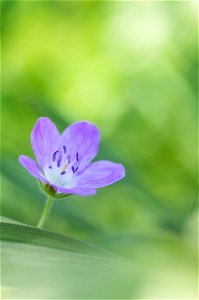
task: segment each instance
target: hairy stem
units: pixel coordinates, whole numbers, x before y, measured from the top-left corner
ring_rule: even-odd
[[[43,224],[44,224],[49,213],[53,203],[54,198],[51,196],[49,196],[47,200],[43,211],[37,226],[38,228],[42,228]]]

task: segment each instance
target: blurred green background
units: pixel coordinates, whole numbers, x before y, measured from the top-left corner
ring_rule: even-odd
[[[2,127],[1,138],[2,168],[2,195],[1,210],[3,216],[32,225],[37,223],[46,199],[40,192],[36,180],[27,173],[18,162],[18,155],[25,154],[33,157],[30,141],[30,133],[38,117],[46,116],[52,119],[61,131],[72,122],[79,120],[89,120],[97,125],[101,132],[101,144],[99,153],[96,159],[106,159],[123,163],[126,169],[126,178],[120,182],[98,191],[96,196],[88,197],[73,196],[56,202],[45,227],[52,231],[93,243],[120,255],[136,265],[150,271],[150,277],[140,279],[141,288],[136,296],[143,298],[197,298],[197,110],[197,2],[143,1],[2,1],[2,112],[1,117]]]

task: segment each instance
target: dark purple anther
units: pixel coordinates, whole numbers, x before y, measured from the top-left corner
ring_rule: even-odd
[[[78,162],[79,158],[79,155],[77,151],[76,155],[76,159]]]
[[[68,154],[67,159],[68,164],[70,164],[70,154],[69,156]]]
[[[56,159],[56,154],[60,151],[55,151],[53,155],[53,161],[57,160]]]
[[[66,146],[63,146],[64,153],[66,154],[67,151]]]
[[[61,164],[61,160],[58,160],[57,163],[57,167],[59,168]]]
[[[62,175],[63,175],[67,172],[64,171],[59,174]]]
[[[52,165],[51,165],[47,168],[52,169]]]
[[[74,174],[78,169],[78,167],[74,168],[74,166],[72,166],[72,170]]]

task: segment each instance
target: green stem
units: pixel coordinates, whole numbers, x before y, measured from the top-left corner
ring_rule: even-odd
[[[38,223],[37,227],[40,228],[42,227],[45,222],[48,215],[52,206],[54,198],[51,196],[49,196],[47,200],[42,214]]]

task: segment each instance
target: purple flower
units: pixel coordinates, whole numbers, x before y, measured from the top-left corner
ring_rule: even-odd
[[[97,154],[100,140],[100,135],[99,131],[95,125],[86,121],[82,121],[74,123],[64,130],[64,132],[60,135],[54,123],[49,119],[45,117],[41,117],[37,121],[35,126],[31,134],[31,140],[32,146],[37,162],[26,156],[22,155],[19,158],[20,163],[26,168],[31,175],[39,179],[42,184],[52,190],[56,195],[63,194],[78,194],[83,196],[95,194],[97,189],[111,184],[121,179],[125,176],[125,171],[123,165],[107,161],[101,161],[90,163]]]

